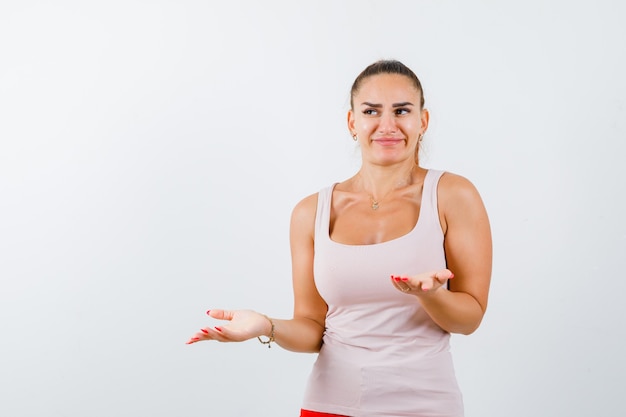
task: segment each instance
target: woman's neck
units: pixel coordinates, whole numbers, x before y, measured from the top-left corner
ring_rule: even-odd
[[[355,177],[355,191],[367,192],[373,201],[380,201],[393,191],[412,185],[418,173],[423,169],[414,163],[410,165],[386,166],[387,167],[363,165]]]

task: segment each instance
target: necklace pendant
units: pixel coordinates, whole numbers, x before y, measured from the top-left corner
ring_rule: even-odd
[[[376,201],[372,201],[371,208],[374,210],[378,210],[379,206],[379,203]]]

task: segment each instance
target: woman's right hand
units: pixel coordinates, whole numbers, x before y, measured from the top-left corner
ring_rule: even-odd
[[[210,310],[206,313],[212,318],[220,320],[228,320],[227,324],[220,326],[202,328],[190,338],[187,344],[191,344],[205,340],[216,340],[222,342],[239,342],[263,335],[269,335],[271,331],[271,322],[267,317],[257,312],[250,310],[236,310],[232,311],[226,310]]]

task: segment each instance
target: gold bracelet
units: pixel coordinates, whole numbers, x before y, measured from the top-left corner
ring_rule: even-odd
[[[267,317],[269,316],[264,315],[265,318],[267,318],[271,325],[271,331],[268,340],[263,341],[260,337],[261,336],[257,336],[257,339],[263,344],[267,344],[269,349],[270,347],[271,349],[271,343],[275,341],[274,332],[275,328],[274,323],[271,318]]]

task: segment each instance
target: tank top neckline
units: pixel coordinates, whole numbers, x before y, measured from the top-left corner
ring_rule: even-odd
[[[428,206],[424,203],[427,201],[427,194],[430,194],[430,189],[431,183],[430,178],[434,171],[428,169],[424,178],[422,186],[422,193],[420,197],[420,207],[418,217],[414,225],[407,233],[392,239],[381,242],[369,244],[348,244],[335,241],[330,236],[330,212],[332,205],[332,196],[334,188],[339,183],[334,183],[328,188],[327,201],[325,201],[324,214],[323,218],[325,226],[324,227],[326,240],[335,245],[345,247],[363,248],[376,247],[378,246],[392,244],[408,238],[415,233],[423,222],[424,214],[424,209]]]

